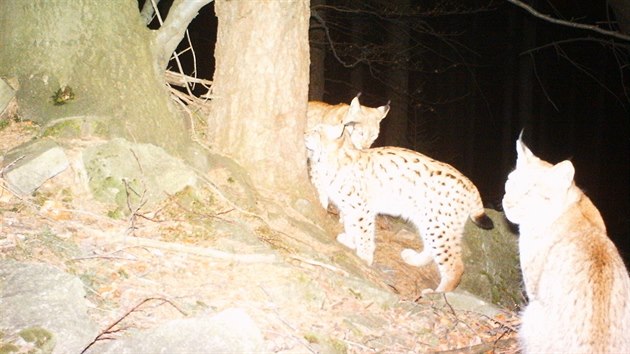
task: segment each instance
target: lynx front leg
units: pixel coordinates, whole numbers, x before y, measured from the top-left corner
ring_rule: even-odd
[[[350,248],[356,248],[356,253],[358,257],[364,260],[370,265],[373,263],[373,259],[375,248],[375,214],[370,212],[364,211],[361,215],[347,214],[343,214],[345,233],[338,236],[338,241]]]

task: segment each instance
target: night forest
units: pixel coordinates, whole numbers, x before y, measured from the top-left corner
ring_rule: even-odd
[[[569,158],[576,168],[576,182],[594,202],[605,219],[609,235],[628,264],[630,260],[630,187],[630,41],[606,33],[620,33],[614,13],[605,1],[575,2],[553,0],[524,2],[533,12],[507,1],[392,1],[312,0],[310,29],[311,67],[310,99],[334,104],[347,103],[360,92],[362,105],[379,106],[391,101],[392,109],[381,125],[381,134],[375,146],[395,145],[410,148],[455,166],[476,184],[487,207],[500,210],[506,177],[515,165],[515,141],[521,131],[527,144],[537,156],[553,164]],[[189,28],[190,41],[198,56],[195,66],[197,76],[212,80],[214,63],[207,61],[214,49],[217,21],[211,4],[204,7]],[[185,70],[192,72],[191,52],[179,55]],[[166,13],[171,2],[160,2],[160,12]],[[182,50],[190,44],[181,43]]]

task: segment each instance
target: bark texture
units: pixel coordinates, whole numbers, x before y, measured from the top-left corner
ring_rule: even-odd
[[[215,11],[219,21],[215,53],[216,65],[213,88],[212,112],[209,116],[208,127],[210,143],[219,150],[233,157],[249,171],[254,182],[264,189],[279,191],[299,191],[307,184],[306,161],[303,139],[308,94],[309,64],[308,30],[309,20],[309,4],[306,0],[292,1],[262,0],[258,1],[223,1],[215,1]]]
[[[135,1],[110,1],[72,0],[50,1],[0,1],[0,76],[17,79],[19,86],[17,95],[21,118],[38,122],[48,130],[45,134],[83,135],[87,134],[108,137],[120,136],[133,141],[155,143],[171,150],[178,149],[186,137],[183,121],[172,105],[160,71],[157,67],[153,47],[153,34],[144,26]],[[71,88],[74,98],[61,105],[55,105],[52,98],[58,90],[66,85]]]

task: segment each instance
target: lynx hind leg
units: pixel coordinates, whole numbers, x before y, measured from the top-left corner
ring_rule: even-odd
[[[464,270],[464,266],[461,254],[460,235],[449,234],[439,240],[446,240],[435,245],[434,251],[435,255],[435,260],[437,264],[441,279],[439,284],[435,291],[436,292],[446,292],[454,290],[459,283]]]
[[[343,232],[345,233],[341,233],[337,236],[336,240],[343,245],[353,250],[356,249],[356,244],[353,236],[348,234],[348,233]]]
[[[401,253],[401,257],[405,263],[414,266],[419,267],[427,265],[433,261],[433,255],[429,247],[425,247],[422,252],[418,252],[412,249],[404,249]]]

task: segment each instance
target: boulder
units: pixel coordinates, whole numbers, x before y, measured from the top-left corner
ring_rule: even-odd
[[[88,303],[82,282],[76,277],[48,265],[35,263],[23,263],[5,260],[0,262],[0,334],[0,348],[13,348],[28,347],[32,353],[79,353],[97,334],[97,328],[88,315]]]
[[[465,271],[458,289],[474,294],[489,302],[508,309],[516,310],[523,304],[524,298],[522,294],[522,276],[520,268],[518,246],[518,237],[510,223],[505,219],[504,214],[498,211],[487,209],[487,213],[494,222],[494,228],[490,230],[482,230],[469,221],[466,226],[465,234],[462,243],[462,252],[465,265]]]
[[[14,192],[24,196],[32,194],[38,188],[46,181],[65,170],[69,166],[69,162],[64,151],[57,143],[50,139],[45,138],[28,142],[10,151],[3,157],[3,176],[6,181],[9,188]]]
[[[85,149],[83,153],[83,162],[88,176],[89,186],[94,196],[100,201],[116,203],[121,209],[126,210],[128,203],[133,207],[138,207],[144,203],[149,208],[188,186],[196,186],[197,178],[195,172],[181,160],[170,155],[163,149],[154,145],[134,143],[120,138],[116,138],[102,144],[94,145]]]

